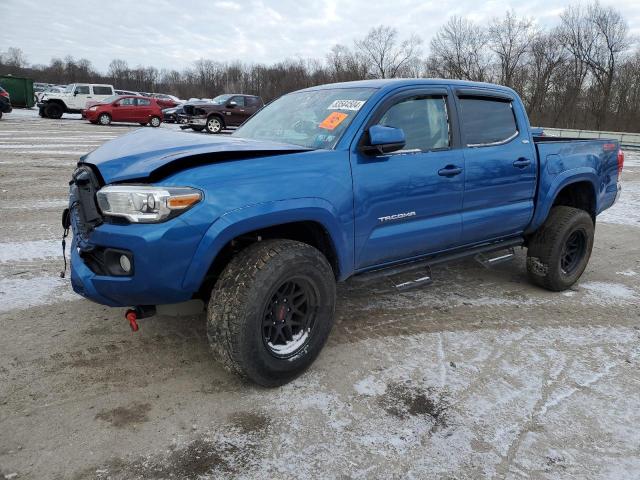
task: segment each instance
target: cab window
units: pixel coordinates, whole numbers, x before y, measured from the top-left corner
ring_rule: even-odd
[[[140,106],[147,106],[151,105],[151,101],[147,99],[139,99],[141,98],[137,99],[137,105]]]
[[[88,86],[77,86],[75,89],[74,93],[77,94],[90,94],[90,87]]]
[[[234,102],[240,107],[244,107],[245,105],[245,97],[238,96],[231,98],[230,102]]]
[[[119,105],[124,106],[131,106],[135,105],[135,99],[133,98],[124,98],[119,101]]]
[[[506,100],[478,97],[460,97],[462,128],[464,133],[467,146],[475,147],[506,142],[515,137],[518,133],[516,121],[511,102]]]
[[[112,95],[113,93],[111,87],[99,86],[93,86],[93,91],[95,95]]]
[[[446,100],[445,96],[419,96],[404,99],[389,108],[384,114],[379,122],[380,125],[399,128],[404,131],[406,142],[404,150],[413,150],[426,151],[450,148],[450,131]]]

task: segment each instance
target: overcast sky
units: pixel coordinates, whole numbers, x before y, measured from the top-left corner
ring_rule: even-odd
[[[88,58],[100,71],[106,71],[109,62],[116,57],[126,60],[130,66],[152,65],[158,68],[184,68],[201,57],[220,61],[235,60],[269,63],[289,58],[323,58],[335,43],[351,44],[354,38],[363,37],[372,26],[383,24],[395,27],[404,35],[414,33],[423,38],[426,48],[434,32],[452,15],[460,15],[479,22],[484,22],[512,8],[518,15],[533,17],[540,26],[556,25],[561,10],[570,2],[562,0],[540,0],[533,2],[513,0],[440,0],[436,1],[404,0],[383,1],[373,0],[321,0],[315,1],[293,0],[53,0],[0,0],[0,52],[11,46],[22,48],[30,63],[48,63],[52,57],[74,56]],[[602,0],[601,4],[614,6],[623,13],[633,34],[640,38],[640,0]]]

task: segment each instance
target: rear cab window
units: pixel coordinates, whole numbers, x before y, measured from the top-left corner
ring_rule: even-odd
[[[93,86],[93,91],[95,95],[113,95],[113,91],[111,87],[99,86]]]
[[[463,96],[459,98],[461,122],[465,142],[468,147],[476,147],[494,145],[508,142],[517,136],[519,132],[511,100],[486,96]]]

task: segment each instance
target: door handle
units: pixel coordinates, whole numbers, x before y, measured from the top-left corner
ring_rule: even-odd
[[[450,177],[458,175],[462,172],[462,168],[454,166],[455,165],[449,165],[444,168],[438,170],[438,175],[443,176]]]
[[[520,169],[527,167],[531,164],[531,160],[530,160],[526,158],[519,158],[519,159],[513,162],[513,166],[517,168],[522,168]]]

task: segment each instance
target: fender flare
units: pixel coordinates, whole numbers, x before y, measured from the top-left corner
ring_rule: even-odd
[[[252,205],[228,212],[221,216],[212,223],[204,235],[193,256],[183,281],[183,287],[187,290],[196,292],[199,288],[209,268],[222,248],[230,241],[239,236],[256,230],[288,223],[307,221],[319,223],[325,228],[332,242],[337,257],[338,269],[338,279],[343,280],[353,273],[353,220],[345,213],[345,219],[341,220],[339,213],[331,203],[321,198],[308,197],[302,198],[262,203]]]
[[[548,187],[545,192],[539,192],[537,199],[537,207],[533,218],[530,225],[525,232],[527,234],[532,233],[542,225],[548,216],[552,206],[557,196],[561,190],[570,185],[575,183],[587,181],[592,185],[594,192],[595,205],[597,213],[599,206],[599,178],[596,171],[593,168],[585,167],[568,170],[562,172],[556,176]]]

